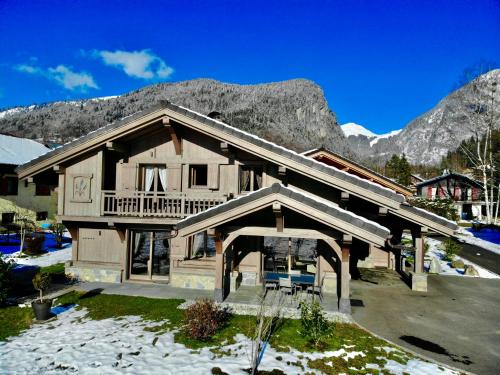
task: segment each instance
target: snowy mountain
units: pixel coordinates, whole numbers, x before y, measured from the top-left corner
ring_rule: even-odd
[[[376,137],[377,135],[364,127],[361,125],[354,123],[347,123],[340,126],[343,132],[346,137],[353,136],[363,135],[367,137]]]
[[[354,152],[364,158],[370,157],[374,153],[372,148],[382,140],[389,140],[393,137],[399,134],[402,130],[394,130],[390,132],[379,135],[360,125],[355,123],[347,123],[340,126]],[[381,143],[386,143],[385,141]]]
[[[486,122],[491,120],[496,128],[500,128],[500,90],[494,88],[500,87],[500,70],[496,69],[484,74],[443,98],[435,107],[408,123],[403,129],[390,132],[386,134],[377,135],[361,126],[356,124],[346,124],[341,126],[353,151],[363,160],[369,160],[376,163],[383,163],[394,154],[405,154],[410,163],[436,165],[448,152],[456,149],[463,140],[469,139],[473,136],[481,136],[486,130]],[[479,109],[480,114],[474,113]]]
[[[220,112],[223,120],[232,125],[299,152],[316,147],[323,146],[350,157],[355,157],[351,151],[342,131],[338,125],[335,113],[328,106],[321,87],[309,80],[299,79],[273,83],[252,85],[241,85],[224,83],[209,79],[198,79],[183,82],[154,84],[120,96],[49,103],[32,106],[7,109],[0,113],[0,131],[34,139],[56,140],[66,142],[114,121],[150,107],[160,100],[167,100],[205,114],[215,111]]]

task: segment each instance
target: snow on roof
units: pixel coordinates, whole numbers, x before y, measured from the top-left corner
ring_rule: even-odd
[[[42,155],[50,151],[50,149],[43,145],[33,140],[29,139],[0,134],[0,164],[19,165],[25,163]]]
[[[277,193],[283,194],[300,201],[306,205],[308,200],[313,203],[315,207],[330,215],[351,223],[383,238],[387,237],[390,233],[389,229],[375,222],[341,208],[336,204],[325,200],[311,193],[275,183],[271,186],[257,190],[249,194],[243,195],[217,206],[212,207],[206,210],[187,217],[179,221],[176,225],[178,229],[182,229],[190,225],[206,219],[219,213],[227,212],[227,210],[270,194]]]

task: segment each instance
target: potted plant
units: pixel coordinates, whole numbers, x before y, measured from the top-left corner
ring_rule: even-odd
[[[50,316],[50,312],[52,304],[52,299],[43,299],[43,291],[47,289],[50,285],[51,279],[49,274],[43,272],[39,272],[33,277],[32,281],[34,288],[40,292],[40,298],[32,302],[32,307],[34,311],[37,320],[47,320]]]

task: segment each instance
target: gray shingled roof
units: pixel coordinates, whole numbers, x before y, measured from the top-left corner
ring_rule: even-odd
[[[479,188],[483,189],[483,187],[481,183],[465,175],[454,172],[450,172],[450,173],[443,174],[424,181],[417,184],[416,185],[417,188],[424,186],[426,186],[435,182],[446,179],[450,177],[457,177],[460,179],[465,180],[472,185],[473,185]]]
[[[251,202],[257,199],[265,197],[272,194],[279,194],[293,199],[301,203],[305,206],[314,208],[334,218],[342,220],[382,238],[386,238],[391,233],[388,229],[372,221],[366,219],[336,206],[327,204],[297,190],[289,188],[277,183],[269,187],[260,189],[254,192],[236,199],[230,200],[225,203],[179,221],[176,225],[177,229],[182,229],[230,210]]]
[[[420,216],[438,223],[451,229],[455,230],[459,229],[456,223],[445,218],[423,209],[418,208],[405,203],[400,206],[402,210],[404,210],[416,215]]]
[[[226,124],[220,121],[216,120],[179,106],[173,104],[167,101],[160,101],[158,104],[145,111],[141,111],[118,121],[98,129],[97,130],[64,145],[57,149],[18,167],[17,172],[55,155],[64,153],[69,149],[75,146],[86,142],[107,132],[110,132],[139,118],[161,109],[169,109],[179,114],[187,116],[212,127],[227,134],[231,134],[256,145],[300,163],[314,170],[319,171],[366,189],[370,190],[380,195],[399,202],[403,202],[405,198],[391,190],[376,184],[322,163],[288,149]]]
[[[329,153],[341,159],[369,172],[384,180],[389,182],[403,189],[410,190],[410,188],[401,184],[396,181],[385,176],[355,161],[337,153],[330,150],[324,147],[320,147],[315,149],[309,150],[301,154],[304,155],[309,156],[314,153],[322,151]]]

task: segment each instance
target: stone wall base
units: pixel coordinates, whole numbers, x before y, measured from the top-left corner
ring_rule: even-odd
[[[257,285],[257,273],[255,272],[241,272],[241,285],[249,286],[253,286]]]
[[[71,277],[82,281],[93,282],[120,283],[122,282],[122,270],[114,268],[94,267],[89,267],[66,264],[65,269],[65,273]]]
[[[183,273],[178,273],[172,272],[170,276],[170,284],[172,287],[187,288],[192,289],[211,290],[215,290],[215,276],[211,275],[206,275]]]
[[[322,291],[323,294],[332,294],[336,295],[337,293],[337,274],[333,272],[325,272],[323,280]]]
[[[411,282],[411,286],[412,290],[416,291],[427,292],[427,276],[429,276],[425,273],[420,273],[410,272]]]

